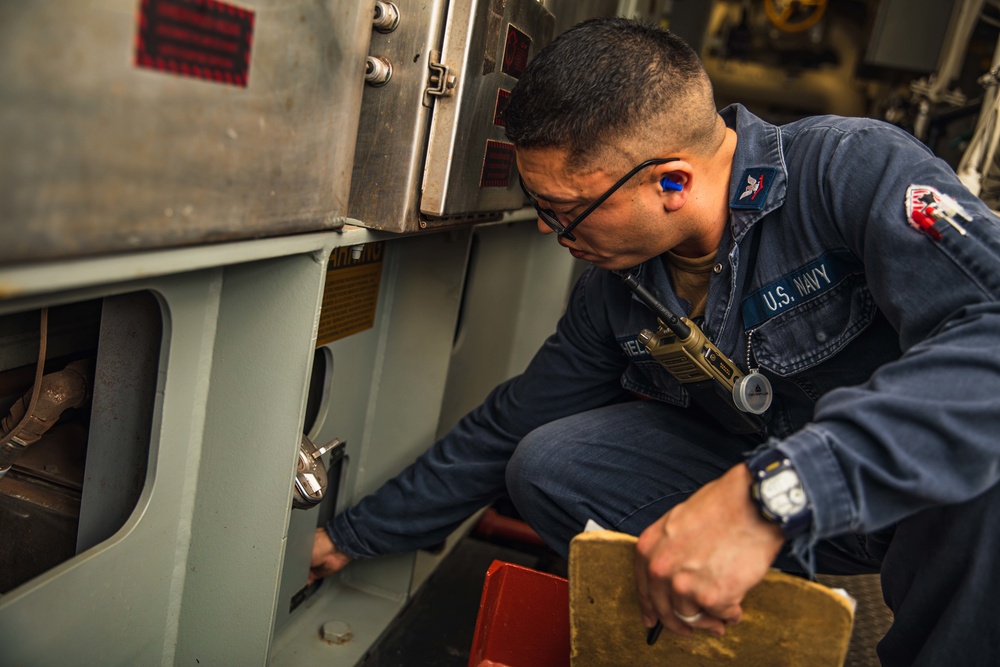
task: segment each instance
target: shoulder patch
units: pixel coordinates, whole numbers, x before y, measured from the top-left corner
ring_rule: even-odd
[[[944,220],[963,236],[967,235],[966,229],[956,221],[955,216],[960,217],[967,221],[971,221],[971,217],[964,210],[953,198],[940,192],[935,188],[931,186],[913,184],[908,187],[906,194],[906,208],[907,220],[912,227],[926,234],[934,241],[940,241],[942,237],[941,232],[934,227],[936,220]]]
[[[731,208],[761,210],[766,202],[767,196],[775,177],[776,171],[775,167],[756,167],[745,170],[740,181],[742,187],[738,188],[730,205]]]

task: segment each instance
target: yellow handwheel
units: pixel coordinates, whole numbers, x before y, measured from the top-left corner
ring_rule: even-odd
[[[822,18],[827,6],[827,0],[765,0],[764,4],[766,14],[771,23],[780,30],[793,33],[805,31],[812,27]]]

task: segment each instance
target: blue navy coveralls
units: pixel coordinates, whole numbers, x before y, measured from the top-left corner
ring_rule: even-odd
[[[896,620],[878,649],[884,665],[1000,665],[1000,220],[962,186],[949,167],[908,134],[878,121],[820,116],[774,127],[737,105],[720,112],[738,137],[730,186],[730,221],[717,256],[701,328],[743,371],[758,367],[774,386],[766,439],[731,435],[689,402],[684,390],[635,340],[641,328],[656,328],[655,315],[629,292],[615,273],[591,267],[580,278],[558,327],[522,375],[504,383],[405,471],[329,523],[327,530],[338,547],[352,557],[366,557],[436,545],[464,519],[508,490],[521,514],[562,554],[589,517],[610,528],[636,534],[713,478],[762,448],[781,448],[799,472],[814,512],[812,527],[783,553],[777,564],[794,571],[801,561],[831,573],[881,572],[885,598]],[[674,295],[664,263],[657,257],[630,271],[670,310],[685,314],[688,306]],[[955,225],[926,215],[947,208],[950,196],[971,220],[950,208]]]

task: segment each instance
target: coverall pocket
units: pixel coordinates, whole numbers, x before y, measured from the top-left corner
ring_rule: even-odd
[[[787,377],[816,366],[837,354],[870,325],[877,311],[874,299],[859,274],[846,278],[830,290],[789,309],[759,325],[753,331],[751,341],[753,357],[760,366],[782,377]]]

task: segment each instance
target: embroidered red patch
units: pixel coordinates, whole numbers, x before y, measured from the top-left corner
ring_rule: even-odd
[[[961,207],[955,199],[940,192],[931,186],[912,185],[907,189],[906,204],[907,218],[910,225],[928,235],[932,240],[937,241],[941,240],[943,234],[933,226],[939,220],[944,220],[962,236],[967,236],[967,231],[955,218],[959,217],[968,222],[972,220],[968,213]]]
[[[940,193],[934,187],[918,185],[911,185],[907,190],[906,204],[907,218],[910,225],[926,234],[935,241],[940,241],[941,233],[932,226],[936,221],[933,215],[941,201]]]

